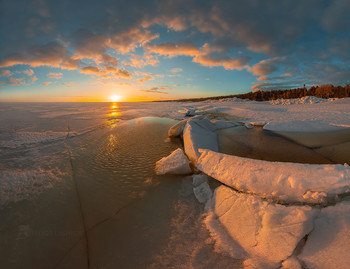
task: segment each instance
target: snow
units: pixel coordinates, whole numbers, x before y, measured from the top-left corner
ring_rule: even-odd
[[[185,127],[183,135],[184,145],[185,152],[192,163],[195,164],[200,155],[197,149],[210,149],[218,152],[218,144],[217,137],[216,133],[211,131],[206,128],[201,127],[197,122],[199,121],[202,125],[206,122],[194,119],[190,119],[187,123]]]
[[[170,174],[188,174],[192,173],[188,160],[182,149],[179,148],[174,151],[168,156],[163,158],[156,163],[156,167],[155,170],[157,175]]]
[[[349,255],[350,251],[350,201],[339,203],[334,206],[330,206],[321,210],[319,217],[315,220],[314,229],[309,236],[302,253],[299,257],[305,263],[307,268],[311,269],[316,268],[320,269],[327,268],[349,268],[350,263],[350,259]]]
[[[208,183],[208,179],[206,175],[193,175],[193,191],[196,198],[200,203],[207,203],[211,198],[213,194],[211,189]]]
[[[342,193],[350,192],[350,167],[347,165],[334,164],[324,165],[277,162],[271,162],[240,157],[223,154],[208,150],[200,150],[201,155],[197,163],[197,169],[227,185],[244,192],[254,193],[262,197],[289,202],[324,203]]]
[[[314,209],[308,206],[286,206],[269,203],[256,196],[247,194],[239,193],[225,186],[220,186],[216,190],[208,208],[208,215],[205,222],[212,235],[215,239],[217,249],[225,252],[234,258],[245,260],[244,265],[251,268],[279,268],[282,262],[292,255],[294,250],[301,239],[313,229],[313,220],[319,213],[319,209]]]
[[[347,129],[346,127],[334,125],[335,124],[329,124],[329,123],[322,120],[309,121],[295,120],[287,120],[289,121],[275,122],[271,122],[266,124],[263,128],[270,131],[281,132],[309,132],[311,131],[313,133],[318,132],[322,132],[339,131]]]
[[[275,105],[283,105],[302,104],[311,104],[320,103],[337,100],[333,98],[329,99],[325,99],[312,96],[304,96],[304,97],[293,99],[280,99],[268,101],[272,104]]]

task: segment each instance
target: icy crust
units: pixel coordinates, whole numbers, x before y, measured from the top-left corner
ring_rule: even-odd
[[[197,163],[197,168],[206,174],[218,180],[227,185],[244,192],[253,193],[259,196],[287,202],[325,203],[329,199],[334,198],[339,194],[345,193],[350,191],[350,168],[347,164],[343,165],[337,164],[322,165],[279,162],[271,162],[233,156],[215,152],[210,150],[199,150],[201,155]]]
[[[282,99],[272,100],[268,102],[274,105],[284,105],[301,104],[309,104],[320,103],[337,100],[335,98],[325,99],[312,96],[304,96],[304,97],[293,99]]]
[[[44,132],[18,132],[14,134],[11,140],[2,142],[1,145],[2,146],[10,148],[15,148],[20,146],[31,145],[29,144],[47,143],[55,141],[64,139],[67,135],[67,132],[59,132],[48,131]],[[77,133],[73,133],[69,135],[74,137]]]
[[[309,236],[303,249],[303,251],[299,257],[305,264],[307,268],[311,269],[315,268],[319,269],[338,268],[349,268],[350,262],[350,201],[339,203],[335,206],[332,206],[322,209],[320,215],[315,221],[315,228]]]
[[[224,251],[234,258],[246,260],[244,261],[245,268],[279,268],[284,260],[286,260],[292,255],[294,250],[301,239],[313,229],[313,220],[319,213],[319,209],[314,209],[308,206],[285,206],[269,203],[256,196],[239,193],[225,186],[220,186],[215,190],[214,195],[208,206],[208,215],[205,222],[216,242],[216,247],[218,251]],[[293,260],[294,265],[299,262]]]
[[[47,170],[40,168],[37,169],[27,170],[23,171],[9,170],[0,171],[0,207],[5,205],[11,201],[16,202],[33,198],[35,197],[45,190],[50,189],[54,187],[56,183],[62,181],[62,177],[68,175],[57,168],[51,170]]]
[[[205,175],[193,175],[193,191],[196,198],[200,203],[204,203],[205,204],[211,199],[213,194],[211,189],[208,183],[208,177]]]
[[[181,121],[172,126],[168,131],[168,136],[171,137],[175,137],[180,136],[183,132],[185,126],[187,122],[187,119],[185,119]]]
[[[163,158],[156,163],[155,171],[157,175],[170,174],[188,174],[192,173],[192,171],[189,164],[189,161],[186,156],[182,150],[182,149],[179,148],[174,151],[168,156]]]

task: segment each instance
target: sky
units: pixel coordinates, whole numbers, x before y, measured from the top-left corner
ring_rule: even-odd
[[[218,1],[196,0],[123,0],[59,0],[0,0],[0,101],[111,101],[111,96],[118,96],[121,101],[143,101],[201,97],[236,94],[259,90],[290,89],[305,86],[326,84],[343,85],[350,82],[350,0],[309,0],[305,1],[285,0],[232,0]]]

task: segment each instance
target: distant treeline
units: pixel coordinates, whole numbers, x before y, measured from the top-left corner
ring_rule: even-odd
[[[251,92],[244,94],[221,96],[210,97],[200,98],[184,99],[178,100],[169,100],[172,101],[195,101],[216,100],[226,98],[232,98],[234,97],[242,99],[248,99],[258,101],[266,101],[280,99],[289,99],[300,98],[306,96],[314,96],[320,98],[339,98],[350,97],[350,85],[340,86],[334,86],[330,84],[319,86],[313,86],[308,89],[305,87],[287,90],[260,91]]]

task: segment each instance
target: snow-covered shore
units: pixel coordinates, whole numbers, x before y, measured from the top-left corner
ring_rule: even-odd
[[[350,169],[348,164],[335,164],[317,165],[261,161],[218,153],[216,130],[244,124],[248,129],[258,125],[270,131],[278,133],[309,148],[310,142],[294,134],[308,134],[318,141],[313,145],[335,143],[350,143],[350,98],[325,100],[317,98],[287,100],[279,100],[272,102],[255,102],[232,98],[228,100],[209,101],[198,103],[182,103],[185,119],[189,110],[194,118],[188,118],[169,130],[169,135],[183,135],[184,150],[193,165],[200,171],[225,184],[217,188],[211,198],[211,191],[204,180],[201,184],[200,202],[206,202],[206,224],[216,242],[216,249],[238,259],[243,259],[245,268],[342,268],[350,263],[347,254],[350,250],[350,203],[348,197],[350,190]],[[203,117],[218,114],[227,121],[210,120]],[[320,141],[316,138],[321,132],[324,136]],[[323,139],[329,137],[335,141],[331,142]],[[193,191],[198,196],[198,186]],[[340,137],[337,132],[343,132]]]

